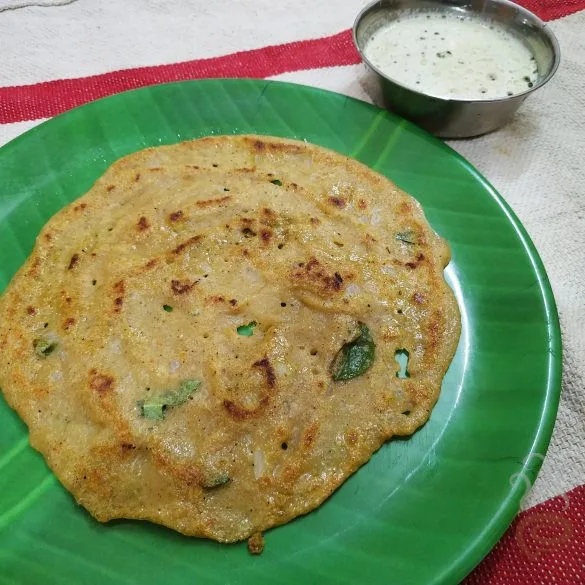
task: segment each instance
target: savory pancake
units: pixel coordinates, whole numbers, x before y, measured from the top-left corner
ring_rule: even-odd
[[[8,402],[28,424],[31,444],[40,451],[65,487],[100,521],[121,518],[146,519],[188,534],[229,542],[244,539],[313,510],[393,435],[410,435],[428,419],[458,341],[460,320],[456,302],[442,275],[449,258],[449,247],[428,225],[419,204],[384,177],[349,158],[307,143],[260,136],[219,136],[137,152],[115,163],[88,193],[55,215],[39,234],[35,248],[0,300],[0,385]]]

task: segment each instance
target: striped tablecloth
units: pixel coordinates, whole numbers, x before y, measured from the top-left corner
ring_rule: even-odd
[[[253,77],[285,80],[322,87],[369,101],[375,99],[351,41],[350,27],[364,0],[311,1],[307,0],[215,0],[211,2],[199,0],[0,0],[0,146],[45,119],[92,100],[128,89],[170,81],[210,77]],[[449,143],[483,172],[511,204],[535,242],[551,280],[560,313],[564,347],[564,389],[554,436],[540,475],[516,520],[495,549],[467,579],[465,585],[585,584],[585,316],[585,0],[522,0],[522,4],[548,22],[560,41],[563,62],[555,79],[525,103],[513,122],[500,131],[477,139]]]

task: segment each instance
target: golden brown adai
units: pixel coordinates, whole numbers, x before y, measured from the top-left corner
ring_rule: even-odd
[[[419,204],[384,177],[349,158],[307,143],[260,136],[219,136],[137,152],[115,163],[88,193],[55,215],[40,233],[35,248],[0,300],[0,383],[6,399],[29,426],[31,444],[42,453],[65,487],[101,522],[116,518],[146,519],[188,534],[229,542],[243,539],[313,510],[393,435],[410,435],[428,419],[458,341],[460,320],[456,302],[442,275],[450,256],[447,244],[429,228]],[[408,375],[400,374],[395,355],[405,350],[409,353]]]

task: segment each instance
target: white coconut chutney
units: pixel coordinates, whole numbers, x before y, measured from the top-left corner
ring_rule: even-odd
[[[388,77],[405,86],[438,97],[456,99],[485,99],[502,98],[524,92],[533,86],[538,76],[537,65],[534,57],[522,41],[496,22],[478,17],[441,12],[412,12],[384,24],[365,43],[364,54],[368,61]]]

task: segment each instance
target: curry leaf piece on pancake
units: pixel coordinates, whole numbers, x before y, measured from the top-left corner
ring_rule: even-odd
[[[344,344],[335,357],[331,367],[333,381],[348,380],[364,374],[370,368],[374,361],[375,357],[375,344],[370,334],[368,327],[363,323],[359,323],[359,332],[357,337],[351,341]]]

